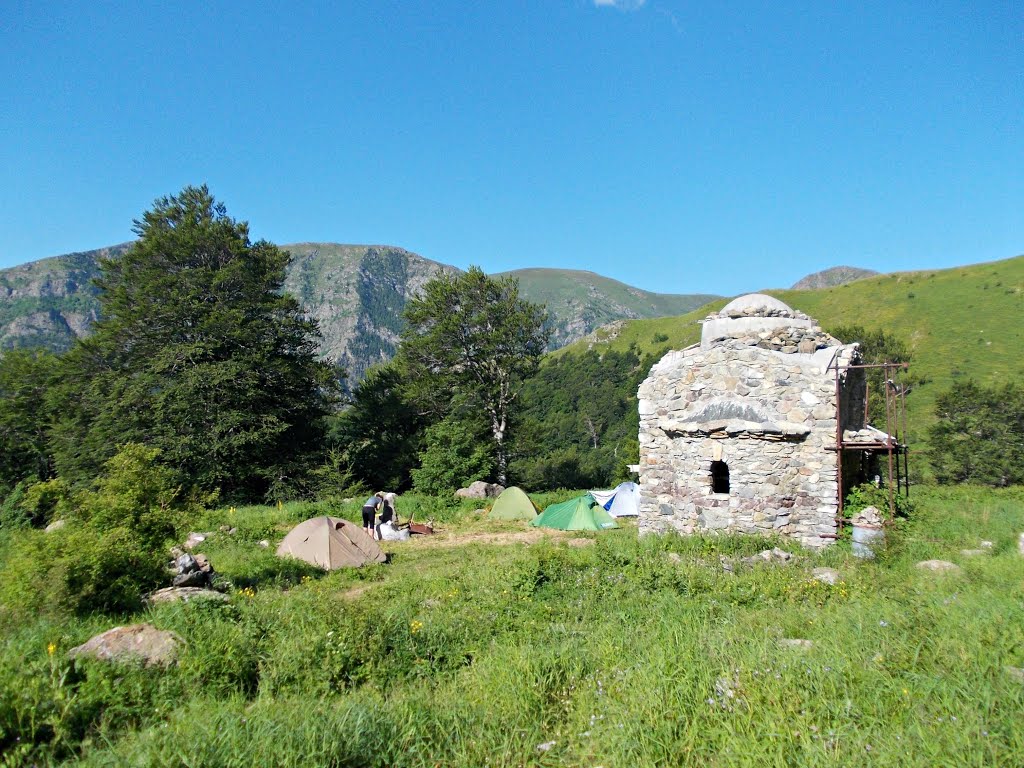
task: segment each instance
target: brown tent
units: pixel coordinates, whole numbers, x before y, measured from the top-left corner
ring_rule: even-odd
[[[286,535],[277,549],[277,556],[294,557],[329,570],[345,567],[357,567],[374,562],[385,562],[386,556],[375,541],[359,526],[346,520],[326,516],[309,519],[301,523]]]

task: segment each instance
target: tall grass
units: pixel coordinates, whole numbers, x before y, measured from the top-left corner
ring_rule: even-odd
[[[112,617],[38,622],[9,630],[0,647],[0,746],[9,764],[71,760],[90,765],[581,766],[892,765],[909,766],[1024,765],[1024,684],[1004,668],[1024,666],[1024,567],[1015,539],[1024,526],[1022,495],[961,488],[921,493],[915,518],[889,534],[890,544],[874,561],[857,561],[841,544],[818,556],[783,542],[737,537],[636,537],[635,527],[590,535],[591,546],[570,546],[565,538],[457,547],[394,543],[390,564],[327,574],[307,572],[290,579],[270,572],[254,536],[268,526],[278,535],[294,518],[288,507],[236,510],[238,534],[212,537],[207,551],[218,570],[230,561],[232,579],[250,586],[233,592],[231,604],[164,605],[122,620],[145,620],[180,634],[187,643],[178,666],[166,672],[66,661],[66,649],[114,623]],[[739,559],[774,543],[791,550],[798,558],[787,566],[747,566]],[[455,532],[486,530],[489,523],[467,506],[449,509],[446,526]],[[962,565],[961,574],[937,575],[914,567],[925,558],[946,558]],[[828,586],[810,578],[813,566],[838,568],[843,580]],[[965,556],[982,538],[994,542],[989,555]],[[785,640],[811,640],[810,648],[785,645]],[[734,561],[734,574],[722,569],[722,556]]]

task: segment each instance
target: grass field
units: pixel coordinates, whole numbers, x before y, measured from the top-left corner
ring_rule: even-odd
[[[1024,493],[961,488],[920,490],[914,517],[888,532],[889,545],[872,562],[855,559],[844,541],[816,556],[786,542],[740,537],[637,537],[636,527],[577,536],[491,522],[471,508],[412,496],[399,498],[399,511],[435,520],[441,534],[388,545],[390,564],[326,574],[276,557],[257,542],[279,539],[298,519],[330,511],[354,519],[360,502],[214,510],[191,522],[196,530],[238,529],[203,543],[214,566],[232,585],[230,604],[164,605],[133,616],[79,618],[37,616],[6,627],[0,649],[0,749],[4,766],[76,761],[86,765],[207,766],[984,766],[1024,764],[1024,682],[1011,668],[1024,667],[1024,562],[1016,538],[1024,528]],[[115,624],[138,621],[176,631],[187,643],[178,665],[166,672],[67,660],[68,648]],[[721,567],[720,557],[738,558],[777,544],[796,554],[790,565]],[[914,563],[932,557],[957,562],[963,572],[945,575],[921,571]],[[836,567],[843,578],[833,587],[810,578],[814,566]],[[994,544],[985,555],[966,556],[984,538]]]

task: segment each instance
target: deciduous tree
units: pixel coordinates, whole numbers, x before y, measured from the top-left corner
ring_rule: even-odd
[[[399,355],[409,374],[409,393],[413,400],[438,416],[447,412],[454,396],[459,396],[471,407],[478,408],[489,422],[494,451],[496,480],[505,485],[508,458],[506,445],[510,414],[524,380],[535,372],[549,336],[544,309],[519,297],[517,280],[511,278],[491,279],[479,267],[471,267],[468,272],[456,275],[440,275],[427,283],[421,294],[408,302],[404,314],[407,324]]]
[[[119,446],[131,442],[159,449],[161,462],[177,470],[181,481],[206,490],[220,488],[229,496],[253,498],[290,492],[323,448],[324,418],[330,409],[336,382],[333,371],[316,357],[317,328],[292,297],[281,292],[289,256],[267,241],[250,242],[247,224],[231,218],[205,186],[184,188],[178,195],[162,198],[134,224],[139,240],[124,256],[101,260],[100,296],[101,318],[90,337],[78,343],[66,356],[64,384],[59,393],[63,415],[56,431],[55,455],[60,473],[77,480],[93,477]]]

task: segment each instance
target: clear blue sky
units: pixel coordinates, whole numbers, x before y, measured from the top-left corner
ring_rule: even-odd
[[[729,294],[789,285],[807,273],[842,263],[885,271],[952,266],[1024,254],[1024,2],[685,2],[681,0],[488,0],[484,2],[373,0],[313,4],[171,3],[47,3],[7,1],[0,12],[0,267],[131,239],[131,222],[158,197],[202,182],[259,236],[280,243],[310,240],[398,245],[439,261],[493,271],[535,266],[589,269],[652,291]]]

